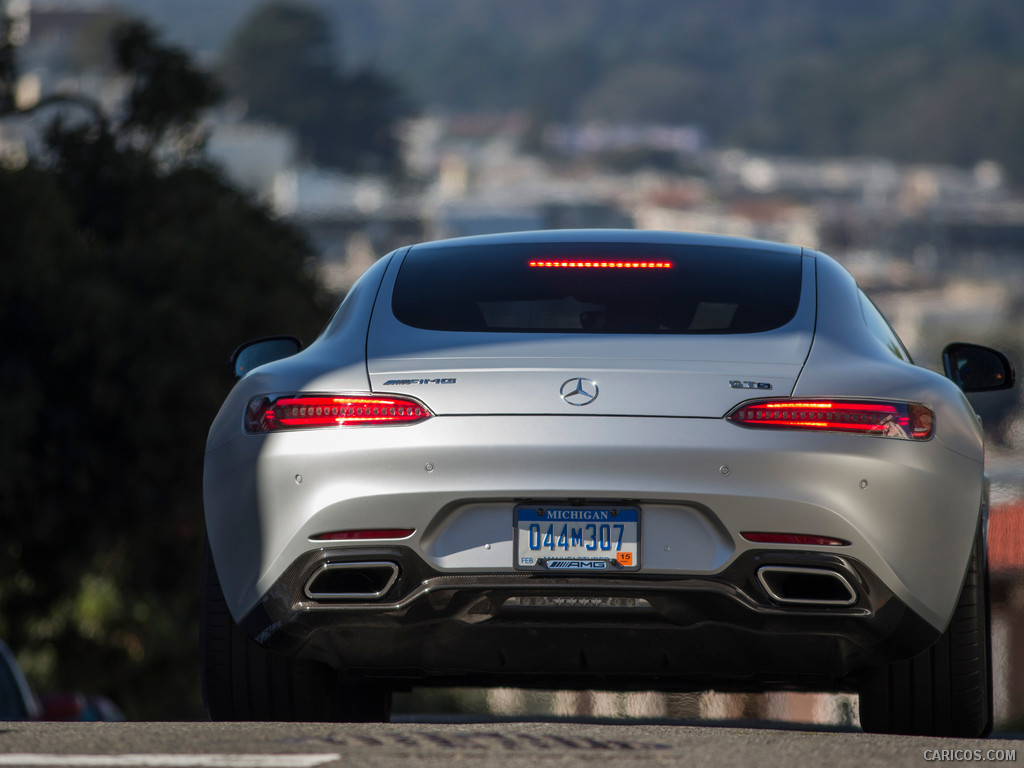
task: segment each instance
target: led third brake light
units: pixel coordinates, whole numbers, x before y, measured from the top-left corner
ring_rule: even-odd
[[[670,269],[674,266],[671,261],[657,260],[638,260],[597,258],[589,259],[579,258],[570,259],[538,259],[529,261],[529,268],[608,269]]]
[[[410,398],[368,395],[326,395],[296,394],[298,395],[259,396],[251,399],[245,413],[245,429],[248,434],[321,427],[368,425],[386,425],[418,422],[430,418],[432,414],[424,405]]]
[[[934,428],[934,413],[925,406],[911,403],[880,401],[816,399],[812,400],[771,400],[753,401],[740,405],[727,415],[728,420],[745,427],[759,429],[782,429],[852,433],[913,440],[927,440],[932,436]]]

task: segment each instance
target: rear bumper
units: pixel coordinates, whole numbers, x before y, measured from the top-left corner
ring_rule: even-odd
[[[940,632],[947,625],[965,573],[979,517],[983,486],[983,465],[948,449],[937,439],[922,443],[838,434],[771,433],[742,429],[720,419],[519,416],[437,417],[409,427],[321,430],[254,436],[241,434],[207,454],[204,491],[208,535],[228,605],[239,623],[283,579],[286,571],[321,546],[316,535],[344,529],[415,528],[403,545],[435,573],[453,577],[483,573],[513,575],[512,509],[523,500],[616,499],[642,508],[642,545],[640,578],[713,580],[760,546],[742,538],[744,530],[826,535],[850,542],[848,547],[819,549],[839,553],[871,571],[894,597]]]
[[[329,548],[311,552],[294,563],[241,624],[247,632],[272,650],[320,660],[351,675],[389,679],[396,684],[497,685],[631,689],[837,690],[847,686],[860,668],[917,654],[938,639],[938,631],[899,601],[869,569],[851,558],[808,552],[750,551],[735,560],[727,569],[713,576],[554,577],[531,573],[443,573],[434,569],[407,546]],[[856,594],[851,605],[803,606],[780,604],[769,596],[756,574],[765,566],[801,568],[841,574]],[[304,588],[324,564],[396,563],[400,575],[379,600],[311,601]]]

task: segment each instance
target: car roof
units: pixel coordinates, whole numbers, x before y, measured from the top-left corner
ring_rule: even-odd
[[[792,253],[799,254],[804,250],[801,246],[742,237],[693,233],[646,230],[614,229],[566,229],[562,230],[543,230],[471,236],[432,241],[413,245],[415,250],[464,246],[481,246],[512,244],[575,243],[599,242],[604,243],[638,243],[707,246]]]

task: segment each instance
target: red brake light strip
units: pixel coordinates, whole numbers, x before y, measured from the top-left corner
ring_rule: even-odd
[[[411,399],[384,396],[360,395],[288,395],[284,396],[261,396],[252,399],[246,411],[245,428],[247,432],[254,433],[321,427],[413,423],[429,419],[433,414],[423,404]]]
[[[832,537],[815,535],[761,532],[741,532],[741,536],[750,542],[772,544],[786,544],[810,546],[849,546],[850,542]]]
[[[849,432],[895,438],[922,440],[930,438],[934,429],[934,413],[924,405],[897,402],[830,400],[798,401],[778,400],[750,402],[737,407],[726,418],[744,427],[775,429],[798,429],[816,431]]]
[[[532,268],[580,268],[591,269],[596,268],[601,269],[605,268],[622,269],[671,269],[673,265],[671,261],[631,260],[612,260],[604,259],[578,260],[544,259],[542,260],[531,260],[528,266]]]
[[[406,539],[414,533],[416,529],[359,529],[357,530],[350,530],[330,532],[311,536],[311,540],[320,541],[390,539]]]

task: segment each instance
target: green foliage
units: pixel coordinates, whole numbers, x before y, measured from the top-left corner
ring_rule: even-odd
[[[1024,176],[1024,23],[1024,3],[1001,0],[925,0],[837,2],[833,0],[549,0],[447,0],[442,4],[413,0],[350,0],[327,4],[350,60],[372,62],[401,78],[419,100],[453,111],[526,110],[545,120],[604,119],[694,122],[704,128],[714,144],[783,153],[819,155],[852,154],[887,155],[901,160],[970,163],[992,158],[1004,164],[1019,182]]]
[[[220,96],[220,88],[208,75],[196,69],[185,53],[179,49],[159,44],[151,30],[142,22],[126,22],[115,27],[112,37],[115,62],[118,70],[132,74],[134,79],[127,101],[127,115],[122,125],[122,130],[133,130],[142,133],[147,147],[151,148],[166,138],[170,131],[179,131],[194,124],[202,111],[217,102]]]
[[[159,163],[137,140],[176,125],[186,129],[211,89],[197,86],[195,69],[164,49],[149,47],[146,56],[123,55],[121,62],[137,77],[130,117],[119,130],[104,123],[52,127],[47,136],[53,161],[0,172],[0,249],[6,274],[0,285],[0,311],[6,334],[0,370],[8,413],[0,439],[0,630],[43,690],[74,689],[108,693],[133,717],[170,718],[199,715],[197,657],[197,598],[202,535],[201,471],[206,430],[230,385],[226,355],[242,339],[284,330],[312,336],[324,318],[310,269],[311,247],[295,230],[271,217],[206,169],[161,155]],[[162,104],[157,94],[169,91],[175,98]]]
[[[577,119],[687,121],[703,127],[715,147],[738,146],[779,153],[888,155],[897,160],[966,163],[990,158],[1004,164],[1018,183],[1024,181],[1024,144],[1015,138],[1024,133],[1024,3],[1007,0],[666,0],[386,0],[307,0],[306,8],[323,17],[339,38],[328,55],[348,68],[370,66],[399,80],[417,102],[453,112],[528,111],[540,121]],[[221,0],[214,18],[203,0],[154,3],[150,0],[121,0],[142,8],[207,49],[219,47],[258,0]]]
[[[399,147],[395,132],[398,122],[412,110],[396,82],[369,69],[347,76],[336,69],[334,45],[328,20],[312,7],[288,2],[272,2],[259,7],[237,32],[228,45],[219,70],[230,92],[246,100],[250,115],[293,128],[308,159],[320,165],[358,171],[395,172],[399,170]]]

